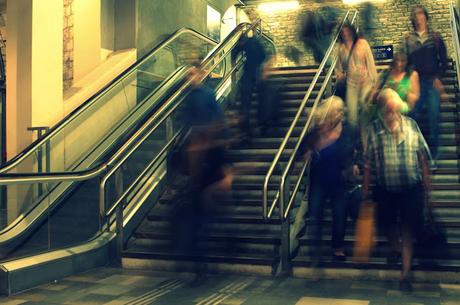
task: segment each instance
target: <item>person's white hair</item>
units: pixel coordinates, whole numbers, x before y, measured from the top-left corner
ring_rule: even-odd
[[[381,90],[377,98],[378,102],[382,104],[382,105],[386,105],[386,104],[389,100],[393,100],[398,106],[400,109],[404,104],[404,102],[396,91],[390,88],[383,88],[385,89]]]
[[[314,120],[315,124],[321,123],[325,121],[329,118],[335,118],[329,116],[333,115],[331,116],[336,116],[338,112],[343,112],[344,108],[344,104],[343,100],[339,97],[334,95],[324,100],[323,100],[318,106],[314,114]]]

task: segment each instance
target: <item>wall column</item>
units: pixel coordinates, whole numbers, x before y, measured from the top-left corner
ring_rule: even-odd
[[[10,159],[26,147],[33,140],[32,133],[26,130],[32,126],[46,126],[62,117],[63,109],[63,0],[34,1],[30,0],[7,0],[7,14],[8,18],[7,27],[8,36],[7,53],[7,101],[6,105],[7,123],[7,158]]]

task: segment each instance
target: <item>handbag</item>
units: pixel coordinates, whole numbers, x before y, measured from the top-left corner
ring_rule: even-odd
[[[346,98],[346,92],[347,84],[346,77],[345,79],[339,80],[336,81],[335,86],[335,91],[334,95],[339,97],[343,100],[347,99]]]
[[[353,262],[358,263],[368,263],[372,247],[374,246],[374,241],[375,229],[374,225],[375,219],[375,203],[370,201],[363,201],[361,206],[358,219],[356,223],[355,237],[355,241],[353,251]]]

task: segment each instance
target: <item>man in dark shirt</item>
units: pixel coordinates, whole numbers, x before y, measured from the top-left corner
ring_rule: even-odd
[[[413,28],[412,32],[405,35],[402,46],[405,51],[408,58],[408,62],[418,73],[420,77],[420,98],[412,111],[411,115],[420,125],[420,112],[425,106],[427,110],[430,130],[428,138],[432,155],[435,161],[438,157],[439,135],[439,123],[440,95],[437,89],[443,87],[440,80],[445,71],[447,63],[447,54],[446,47],[439,33],[432,31],[428,25],[429,16],[425,8],[418,5],[413,8],[411,15],[411,20]]]
[[[267,56],[265,49],[259,38],[255,37],[250,37],[242,36],[238,45],[233,52],[234,59],[239,53],[243,52],[246,57],[243,74],[241,81],[240,91],[241,97],[241,114],[243,117],[243,129],[250,138],[251,131],[250,120],[249,118],[253,91],[255,86],[260,82],[262,75],[262,68]]]

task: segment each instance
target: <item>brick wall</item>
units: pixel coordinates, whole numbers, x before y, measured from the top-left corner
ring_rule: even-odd
[[[73,25],[73,12],[72,8],[73,0],[64,0],[64,13],[63,46],[63,72],[64,90],[65,90],[71,87],[73,82],[73,52],[74,48]]]
[[[449,6],[450,0],[388,0],[382,3],[375,3],[375,22],[376,28],[372,36],[366,37],[371,45],[394,44],[396,49],[404,34],[412,28],[409,19],[410,12],[412,7],[417,4],[421,4],[426,7],[430,15],[430,24],[433,29],[440,32],[445,41],[448,48],[449,54],[453,54],[450,23]],[[307,10],[316,10],[322,5],[310,0],[300,0],[300,8],[296,10],[286,11],[275,13],[262,13],[251,7],[245,9],[246,13],[252,18],[260,17],[264,22],[264,28],[274,39],[278,49],[277,66],[291,66],[300,64],[303,65],[313,64],[313,58],[310,52],[304,48],[303,44],[299,39],[299,32],[300,18],[301,14]],[[295,63],[286,56],[286,50],[291,49],[294,47],[302,52],[299,63]],[[348,8],[352,8],[363,9],[362,5],[351,6],[342,4],[342,1],[330,0],[326,4],[342,9],[344,14]]]

